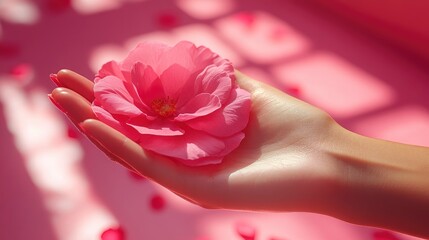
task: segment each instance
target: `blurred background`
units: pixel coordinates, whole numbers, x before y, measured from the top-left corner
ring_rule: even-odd
[[[243,239],[272,240],[410,240],[415,238],[386,230],[353,225],[327,216],[308,213],[254,213],[203,209],[186,202],[158,185],[131,173],[109,160],[86,140],[48,100],[47,95],[54,87],[48,76],[63,68],[71,69],[91,78],[102,64],[112,59],[120,60],[141,41],[152,40],[173,44],[180,40],[188,40],[208,47],[233,62],[234,66],[245,73],[326,110],[346,128],[364,135],[429,147],[429,3],[425,0],[357,1],[335,0],[328,1],[316,0],[301,1],[285,0],[14,0],[0,0],[0,239],[87,240],[93,239],[114,240],[225,240]]]

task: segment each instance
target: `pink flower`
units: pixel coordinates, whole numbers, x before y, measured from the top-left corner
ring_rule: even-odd
[[[95,99],[91,107],[98,118],[102,121],[121,132],[145,149],[181,162],[187,165],[195,166],[220,163],[224,157],[238,147],[244,136],[243,131],[248,122],[251,102],[249,93],[236,85],[233,67],[229,61],[222,58],[205,47],[197,47],[189,42],[183,41],[172,47],[157,43],[144,43],[139,45],[121,62],[112,61],[104,64],[95,79],[94,91]]]

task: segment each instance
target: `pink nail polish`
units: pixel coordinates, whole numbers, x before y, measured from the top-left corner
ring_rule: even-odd
[[[58,79],[57,74],[53,74],[53,73],[49,75],[50,79],[59,87],[63,87],[63,86]]]
[[[48,94],[48,97],[51,102],[61,111],[62,111],[62,112],[67,114],[67,113],[64,108],[55,101],[55,98],[54,100],[51,94]]]

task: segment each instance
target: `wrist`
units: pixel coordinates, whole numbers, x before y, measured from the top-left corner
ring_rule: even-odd
[[[326,150],[328,155],[335,159],[337,166],[338,191],[336,191],[336,196],[332,196],[335,207],[331,215],[352,223],[379,227],[391,229],[425,237],[429,237],[429,231],[424,223],[429,221],[429,211],[428,207],[429,197],[428,191],[429,187],[427,167],[428,163],[423,155],[427,154],[427,149],[370,138],[356,134],[338,126],[332,130],[331,138],[328,142]],[[417,153],[410,157],[410,152]]]

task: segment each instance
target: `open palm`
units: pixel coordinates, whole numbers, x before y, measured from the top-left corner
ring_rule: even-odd
[[[64,111],[74,124],[86,134],[89,138],[93,142],[112,159],[131,169],[155,181],[188,200],[205,207],[213,208],[302,211],[325,212],[330,195],[335,186],[338,167],[334,159],[328,156],[327,151],[331,134],[339,127],[326,113],[312,106],[269,86],[249,78],[238,72],[236,74],[238,84],[252,94],[252,106],[249,124],[245,131],[246,136],[240,146],[225,158],[222,164],[197,167],[189,167],[144,150],[139,146],[114,129],[97,120],[90,107],[93,97],[92,90],[93,82],[69,70],[60,70],[55,80],[60,87],[53,90],[51,97],[56,105]]]

